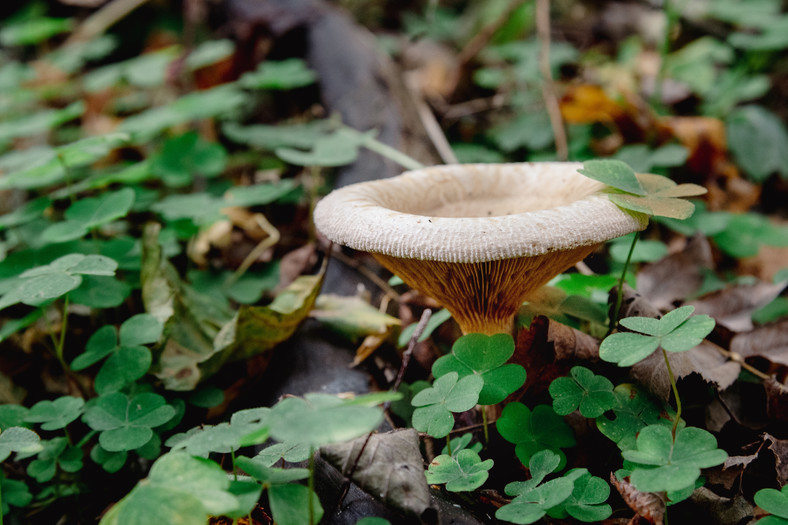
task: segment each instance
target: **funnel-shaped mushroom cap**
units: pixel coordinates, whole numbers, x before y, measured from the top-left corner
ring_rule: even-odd
[[[351,185],[334,191],[318,203],[313,216],[317,229],[331,241],[359,250],[370,252],[378,261],[413,287],[436,299],[451,312],[464,332],[494,333],[511,331],[514,315],[527,296],[555,276],[584,258],[604,241],[646,228],[648,216],[623,210],[598,191],[606,186],[579,173],[580,163],[522,163],[518,164],[483,164],[438,166],[406,172],[393,178]]]

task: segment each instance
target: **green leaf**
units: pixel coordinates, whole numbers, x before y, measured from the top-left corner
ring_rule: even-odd
[[[460,378],[457,372],[449,372],[435,380],[432,387],[423,390],[414,396],[411,402],[416,408],[412,416],[414,428],[428,433],[434,437],[438,438],[446,436],[453,426],[452,412],[463,412],[471,409],[477,404],[479,395],[484,385],[483,379],[476,375],[470,375]]]
[[[666,217],[681,220],[689,218],[693,213],[695,208],[693,203],[682,198],[705,194],[707,190],[700,186],[693,184],[684,184],[678,185],[666,177],[646,173],[638,174],[637,178],[646,192],[642,196],[612,192],[608,192],[609,199],[621,207],[634,211],[654,216]]]
[[[217,63],[232,56],[235,51],[235,45],[233,41],[228,39],[222,39],[218,40],[212,40],[200,43],[186,56],[185,65],[192,71]]]
[[[706,431],[695,427],[687,427],[676,430],[675,443],[670,428],[663,425],[650,425],[640,430],[636,442],[636,449],[622,451],[624,459],[646,467],[633,469],[630,479],[633,485],[641,492],[655,492],[680,490],[694,484],[700,474],[700,469],[715,466],[724,462],[728,457],[726,452],[717,448],[717,442],[713,435]]]
[[[265,408],[252,411],[235,412],[229,423],[225,422],[214,426],[208,425],[202,425],[183,433],[173,435],[164,444],[175,450],[184,450],[192,455],[206,457],[211,453],[229,453],[242,447],[265,441],[267,437],[267,419],[271,409]],[[257,434],[253,443],[246,437],[253,433]]]
[[[717,231],[712,234],[712,238],[717,246],[729,255],[738,258],[751,257],[757,255],[761,245],[782,246],[788,246],[788,228],[770,223],[768,217],[756,213],[727,214],[719,218],[725,220],[725,227],[721,231]]]
[[[1,429],[0,438],[0,462],[4,461],[9,457],[12,452],[27,454],[33,454],[43,449],[39,436],[31,430],[23,427],[11,427],[6,429]]]
[[[452,348],[452,353],[441,357],[433,365],[432,371],[434,377],[438,378],[452,371],[457,372],[460,378],[474,374],[480,376],[485,383],[479,395],[478,404],[485,405],[491,405],[499,403],[524,384],[526,377],[525,369],[521,366],[516,364],[506,364],[513,354],[515,349],[514,341],[511,336],[504,334],[489,336],[482,334],[467,334],[456,341]]]
[[[91,336],[86,345],[85,351],[74,359],[71,364],[71,368],[76,371],[82,370],[92,365],[111,354],[117,346],[117,333],[113,326],[107,325],[100,328]]]
[[[64,428],[70,423],[77,419],[83,412],[84,399],[70,396],[62,396],[53,401],[45,400],[40,401],[31,407],[25,419],[26,422],[38,423],[42,424],[40,429],[49,431]]]
[[[135,346],[156,343],[161,337],[163,328],[159,320],[149,314],[144,313],[137,314],[124,321],[119,330],[120,344],[124,346]]]
[[[264,464],[256,458],[250,458],[242,456],[236,458],[236,465],[253,478],[258,481],[265,484],[279,484],[288,483],[305,479],[309,476],[309,470],[305,468],[291,468],[287,469],[281,468],[272,468]]]
[[[100,432],[99,441],[102,447],[108,451],[123,451],[132,450],[144,445],[149,441],[153,434],[152,428],[162,425],[170,420],[175,414],[175,409],[171,406],[166,404],[166,400],[162,396],[152,393],[141,393],[130,398],[125,394],[117,392],[100,396],[86,411],[84,420],[92,429]]]
[[[274,150],[277,156],[288,163],[301,166],[314,166],[333,167],[345,165],[354,162],[358,155],[360,148],[368,134],[363,134],[350,129],[341,128],[328,135],[322,136],[316,140],[310,151],[302,151],[287,147],[281,147]]]
[[[605,503],[610,494],[610,486],[602,479],[587,472],[574,480],[574,488],[571,495],[559,505],[548,510],[548,515],[555,518],[565,518],[567,514],[583,522],[600,522],[610,517],[612,510],[611,506]]]
[[[667,245],[660,241],[652,240],[644,240],[640,239],[635,246],[629,262],[655,262],[667,255],[668,251]],[[617,239],[611,242],[609,252],[612,259],[617,262],[622,263],[626,262],[632,242],[632,236],[628,235]]]
[[[582,169],[578,170],[581,174],[615,188],[631,194],[642,196],[647,195],[646,191],[641,184],[636,175],[634,170],[625,163],[619,160],[607,159],[600,159],[598,160],[590,160],[585,162]]]
[[[4,477],[0,479],[0,492],[2,495],[2,514],[4,515],[10,512],[10,506],[19,507],[26,507],[32,502],[33,497],[29,490],[28,486],[22,481],[9,479]]]
[[[778,173],[784,178],[788,177],[788,133],[782,122],[773,112],[759,105],[750,105],[733,109],[726,120],[726,128],[728,143],[736,161],[755,182],[764,182],[771,174]]]
[[[764,510],[775,516],[788,520],[788,485],[784,485],[780,491],[772,488],[761,489],[755,493],[754,498],[755,503]]]
[[[81,284],[75,289],[70,292],[69,297],[72,303],[87,306],[91,308],[113,308],[119,306],[130,296],[132,288],[130,284],[111,276],[105,276],[83,275]]]
[[[631,449],[635,447],[635,439],[639,431],[646,426],[659,423],[672,428],[673,421],[667,417],[663,419],[662,410],[644,391],[630,384],[620,384],[614,390],[617,404],[613,409],[614,418],[610,419],[604,415],[596,419],[597,426],[602,433],[617,444],[621,450]]]
[[[475,451],[467,449],[462,449],[455,456],[445,455],[439,455],[431,462],[426,473],[428,484],[446,484],[446,490],[453,492],[473,491],[483,485],[489,475],[488,471],[493,467],[493,460],[490,459],[483,461]]]
[[[317,78],[314,72],[308,68],[303,60],[298,58],[292,58],[280,61],[267,60],[261,63],[256,71],[244,74],[240,80],[241,85],[245,88],[271,90],[288,90],[313,84]]]
[[[126,188],[113,192],[105,193],[95,198],[83,198],[71,205],[65,212],[65,219],[81,223],[88,229],[100,226],[123,217],[128,213],[134,203],[135,193],[131,188]]]
[[[307,394],[302,398],[293,397],[282,400],[273,407],[268,421],[271,437],[281,442],[296,444],[304,444],[316,448],[322,445],[350,440],[363,435],[377,428],[383,418],[382,411],[377,407],[359,405],[358,400],[343,400],[332,395],[316,394]]]
[[[597,418],[617,404],[613,391],[613,385],[605,376],[597,375],[585,367],[575,366],[570,371],[570,377],[559,377],[550,384],[549,391],[553,399],[553,408],[558,415],[567,415],[579,408],[582,415],[588,418]]]
[[[268,493],[271,509],[275,522],[280,525],[302,525],[310,522],[309,510],[311,497],[313,513],[313,523],[318,523],[323,515],[323,509],[317,496],[305,486],[296,484],[278,484],[270,487]]]
[[[689,151],[684,147],[677,144],[671,144],[665,145],[653,150],[644,144],[632,144],[623,146],[616,152],[614,158],[624,162],[628,165],[637,173],[646,173],[651,171],[655,167],[671,167],[683,165],[688,157]]]
[[[306,149],[310,149],[320,139],[337,127],[336,123],[330,120],[315,120],[307,123],[241,126],[236,123],[229,122],[222,127],[223,134],[236,143],[247,144],[255,148],[273,152],[280,147]]]
[[[129,454],[125,451],[121,451],[111,452],[104,449],[97,443],[91,450],[90,456],[93,461],[98,464],[107,472],[111,474],[119,471],[125,464]]]
[[[195,175],[214,177],[220,175],[226,167],[228,155],[224,147],[217,143],[208,141],[199,136],[196,132],[187,132],[187,133],[168,139],[159,154],[153,157],[151,168],[152,173],[159,176],[168,187],[182,187],[191,184]]]
[[[192,457],[182,452],[172,452],[161,457],[153,464],[147,479],[140,482],[101,519],[101,525],[140,525],[154,523],[176,523],[186,525],[204,525],[209,516],[216,516],[235,511],[240,505],[238,498],[229,491],[230,480],[224,471],[214,462]]]
[[[604,339],[600,345],[599,354],[602,360],[615,363],[623,367],[632,365],[641,361],[653,353],[659,346],[660,342],[658,338],[636,333],[626,333],[620,332],[612,334]]]
[[[35,16],[33,17],[26,17],[7,24],[0,32],[0,43],[4,46],[25,46],[39,44],[57,35],[71,31],[73,23],[72,19],[64,18],[57,18],[42,16]]]
[[[310,457],[311,453],[308,445],[301,443],[292,444],[288,443],[276,443],[265,448],[257,454],[254,459],[264,465],[269,467],[282,460],[293,463],[305,461]]]
[[[431,315],[424,330],[418,339],[418,342],[422,342],[428,339],[435,330],[442,324],[451,318],[451,315],[449,311],[445,309],[441,309]],[[418,324],[414,322],[403,329],[401,332],[397,342],[398,347],[405,347],[409,342]]]
[[[95,378],[94,387],[99,395],[121,390],[146,374],[152,365],[152,356],[150,350],[143,346],[121,346],[109,356],[100,369]]]
[[[544,405],[539,405],[534,408],[533,412],[524,405],[518,402],[507,404],[496,423],[496,427],[501,436],[508,441],[515,444],[515,454],[525,466],[537,452],[544,450],[550,450],[561,458],[562,465],[566,461],[563,452],[559,449],[573,446],[575,441],[572,431],[562,417],[556,414],[550,406]]]
[[[40,218],[46,209],[51,205],[52,201],[47,197],[40,197],[29,201],[18,207],[13,211],[4,215],[0,216],[0,231],[26,224]]]
[[[28,475],[34,478],[40,483],[45,483],[53,479],[57,471],[58,467],[65,472],[77,472],[83,467],[83,455],[82,450],[78,447],[69,445],[67,438],[63,437],[57,437],[43,442],[44,448],[38,453],[37,458],[28,465],[27,471]]]

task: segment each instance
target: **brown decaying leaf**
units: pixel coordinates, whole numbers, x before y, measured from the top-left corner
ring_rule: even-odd
[[[736,525],[746,518],[751,518],[753,514],[753,507],[745,498],[740,495],[730,498],[720,496],[705,487],[700,487],[694,491],[691,497],[691,501],[693,505],[693,518],[697,518],[699,523],[713,523],[717,525]]]
[[[743,474],[746,469],[754,460],[758,458],[758,452],[754,454],[743,456],[729,456],[723,464],[723,465],[711,468],[704,471],[707,479],[710,484],[723,486],[727,491],[733,489],[734,484],[741,480]]]
[[[317,255],[314,243],[309,243],[287,253],[281,258],[280,267],[280,280],[277,286],[277,290],[284,288],[294,281],[297,277],[303,274],[313,267],[317,260]]]
[[[640,516],[644,518],[649,522],[656,525],[662,525],[665,513],[666,503],[664,493],[644,493],[639,491],[630,483],[628,477],[620,480],[611,472],[610,480],[628,506]]]
[[[710,245],[706,237],[700,234],[688,239],[682,250],[667,256],[655,263],[644,266],[637,274],[637,288],[643,296],[648,297],[650,302],[657,308],[664,311],[672,308],[677,301],[683,301],[699,289],[704,279],[702,269],[712,269],[714,264]]]
[[[706,314],[714,317],[717,323],[735,332],[743,332],[754,329],[751,317],[753,312],[769,303],[780,294],[785,287],[785,283],[774,284],[761,282],[751,285],[737,285],[729,287],[721,291],[687,303],[695,306],[695,314]]]
[[[419,437],[415,429],[405,429],[363,437],[350,442],[321,447],[320,452],[322,457],[346,476],[352,475],[352,481],[369,494],[404,513],[410,516],[422,516],[431,506],[430,492],[424,474],[423,459],[419,450]]]
[[[560,103],[561,115],[568,124],[586,124],[600,122],[612,122],[620,118],[625,114],[621,106],[610,98],[601,86],[583,84],[581,85],[569,86]]]
[[[777,481],[781,487],[788,484],[788,440],[781,440],[765,432],[764,436],[764,440],[770,443],[768,447],[774,455],[775,461],[775,469],[777,476]]]
[[[757,356],[766,359],[776,365],[788,366],[788,318],[773,324],[759,327],[751,331],[735,335],[731,341],[730,350],[739,354],[744,358]]]
[[[773,378],[764,381],[764,385],[767,401],[767,415],[771,421],[779,421],[784,422],[788,421],[788,387],[784,384],[779,382]]]

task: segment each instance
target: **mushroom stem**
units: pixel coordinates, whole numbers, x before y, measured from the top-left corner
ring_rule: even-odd
[[[515,315],[525,299],[555,276],[584,258],[596,248],[595,244],[562,251],[548,252],[538,256],[509,258],[475,263],[456,263],[402,258],[378,253],[372,254],[380,263],[414,288],[435,299],[450,312],[459,325],[463,333],[482,333],[488,335],[513,332]]]

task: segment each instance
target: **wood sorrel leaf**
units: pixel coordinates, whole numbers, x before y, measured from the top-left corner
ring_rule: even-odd
[[[489,459],[483,462],[477,453],[467,448],[458,452],[456,456],[444,455],[437,456],[430,464],[426,473],[427,482],[431,484],[445,484],[448,491],[455,492],[472,491],[482,486],[489,476],[488,471],[493,467],[493,460]]]
[[[451,371],[457,372],[460,378],[474,374],[480,376],[485,383],[479,395],[478,403],[482,405],[492,405],[501,402],[510,394],[525,383],[526,375],[525,368],[516,364],[506,364],[515,351],[514,341],[511,336],[504,334],[489,336],[482,334],[468,334],[458,339],[452,347],[452,352],[438,359],[433,365],[432,371],[435,378],[440,377]]]
[[[587,160],[578,172],[588,177],[628,193],[643,196],[647,194],[637,177],[633,169],[623,162],[619,160],[609,159]]]

